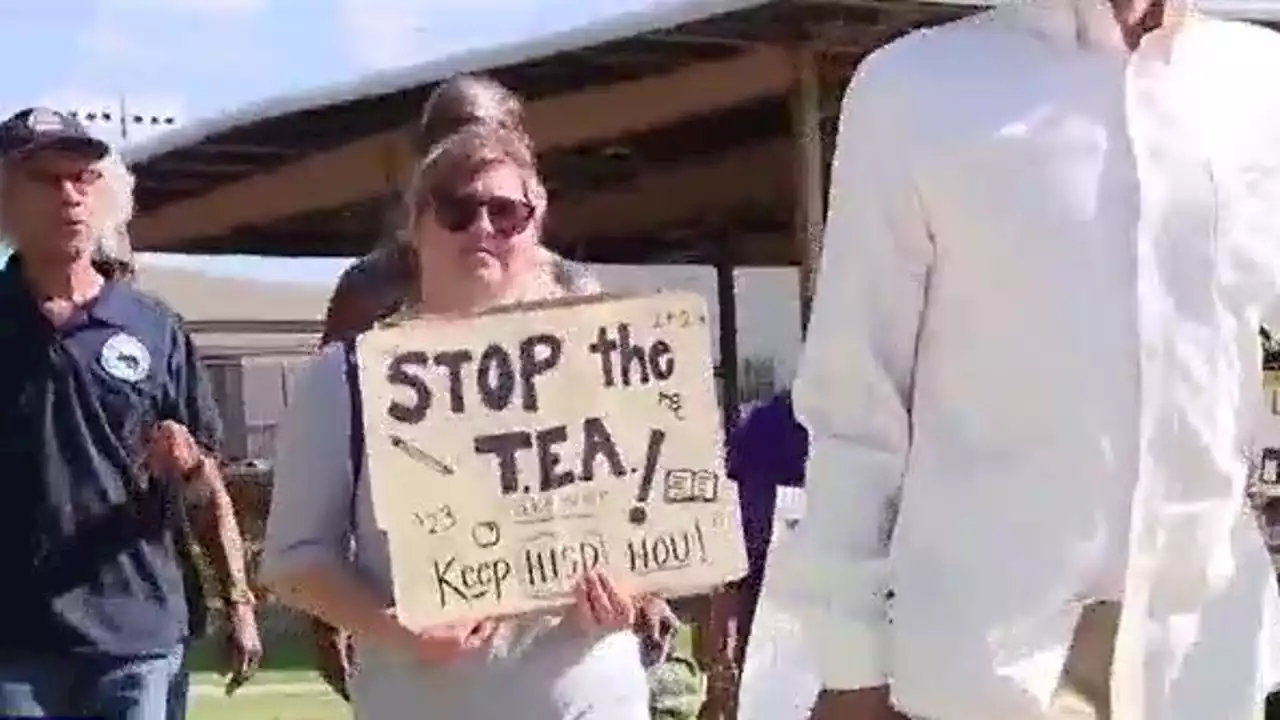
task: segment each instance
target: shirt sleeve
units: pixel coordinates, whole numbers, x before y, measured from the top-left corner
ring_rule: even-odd
[[[220,455],[223,447],[223,424],[207,371],[201,361],[197,348],[180,322],[175,322],[168,360],[168,374],[161,419],[174,421],[184,426],[198,445],[211,455]]]
[[[330,345],[313,360],[300,379],[279,426],[274,467],[273,491],[264,544],[262,576],[267,580],[316,566],[346,563],[348,555],[355,487],[350,456],[351,406],[345,375],[345,354],[342,345]]]
[[[780,600],[802,619],[816,655],[825,687],[841,691],[887,684],[884,649],[888,618],[888,546],[911,438],[910,417],[917,339],[933,257],[933,244],[890,110],[893,99],[873,55],[865,62],[844,96],[834,159],[822,258],[807,336],[793,393],[796,415],[809,432],[806,513],[793,540],[784,546],[785,561],[776,562]]]

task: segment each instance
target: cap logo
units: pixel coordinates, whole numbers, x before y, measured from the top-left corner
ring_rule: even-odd
[[[44,108],[38,108],[33,110],[29,118],[28,122],[31,129],[37,132],[43,132],[58,131],[63,128],[63,122],[61,117],[54,111]]]

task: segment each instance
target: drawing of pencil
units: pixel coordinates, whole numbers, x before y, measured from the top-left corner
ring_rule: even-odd
[[[407,455],[414,460],[443,475],[455,475],[455,469],[448,464],[409,442],[404,438],[397,435],[390,435],[389,439],[393,447]]]

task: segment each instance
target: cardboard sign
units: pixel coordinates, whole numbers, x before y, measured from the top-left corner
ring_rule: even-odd
[[[1263,374],[1263,406],[1260,410],[1255,430],[1254,443],[1255,457],[1251,458],[1255,470],[1254,479],[1257,484],[1253,491],[1260,496],[1269,498],[1280,497],[1280,372],[1266,370]]]
[[[561,301],[467,319],[423,319],[366,333],[358,345],[369,480],[377,523],[386,533],[398,614],[407,621],[423,623],[518,613],[566,604],[584,570],[603,569],[633,589],[677,594],[702,591],[742,576],[746,570],[736,487],[725,475],[706,307],[701,297],[683,292],[648,297]]]

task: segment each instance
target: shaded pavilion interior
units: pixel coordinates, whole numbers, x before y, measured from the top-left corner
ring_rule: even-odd
[[[679,2],[675,12],[630,18],[550,38],[537,47],[508,48],[366,79],[347,93],[320,94],[283,112],[261,112],[175,131],[136,153],[139,215],[132,232],[139,249],[278,255],[353,255],[368,251],[396,207],[394,196],[412,161],[408,130],[437,81],[460,71],[486,71],[527,98],[529,122],[554,202],[548,242],[569,256],[592,263],[715,262],[728,244],[736,265],[801,265],[803,250],[792,241],[798,198],[797,175],[805,144],[818,146],[817,165],[825,167],[840,93],[861,55],[910,28],[958,17],[972,8],[907,0],[848,2]]]

